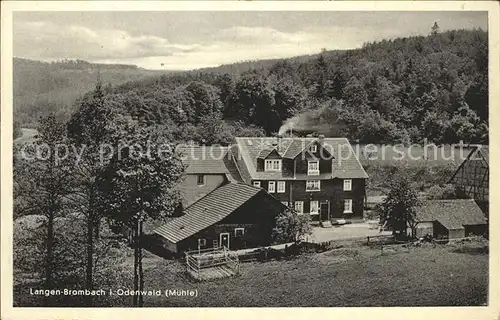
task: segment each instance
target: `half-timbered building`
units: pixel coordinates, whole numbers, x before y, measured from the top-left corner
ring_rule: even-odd
[[[476,146],[471,151],[459,167],[450,180],[450,182],[456,186],[458,191],[467,197],[475,200],[484,213],[488,216],[489,200],[489,146]]]

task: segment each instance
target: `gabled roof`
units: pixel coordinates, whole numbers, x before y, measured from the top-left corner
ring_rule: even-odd
[[[476,145],[469,153],[466,158],[459,166],[452,176],[449,180],[448,183],[459,183],[456,179],[457,175],[464,167],[468,161],[484,161],[487,166],[489,166],[489,146],[487,145]]]
[[[489,166],[489,146],[487,145],[482,145],[477,148],[478,153],[480,153],[485,161]]]
[[[305,150],[306,150],[308,146],[312,144],[314,140],[303,143],[302,141],[298,140],[292,140],[288,145],[288,146],[283,155],[283,158],[293,159]]]
[[[191,236],[216,223],[224,219],[241,206],[261,192],[267,193],[262,188],[254,187],[250,185],[237,183],[229,183],[216,189],[207,195],[191,205],[184,210],[185,214],[168,222],[154,230],[155,233],[160,235],[173,243],[176,243]]]
[[[326,176],[316,177],[322,179],[339,178],[343,179],[356,178],[369,178],[366,173],[347,139],[343,138],[323,138],[323,147],[333,156],[332,165],[332,173]],[[236,152],[240,155],[239,167],[245,165],[245,170],[240,169],[240,172],[245,171],[248,173],[244,178],[247,182],[252,179],[260,180],[279,179],[293,179],[293,177],[284,177],[280,172],[257,172],[256,168],[257,164],[257,159],[263,150],[268,150],[278,139],[274,137],[236,137],[237,148]],[[315,137],[308,137],[304,138],[296,137],[283,137],[279,146],[279,151],[285,159],[293,159],[305,150],[312,144],[319,140]]]
[[[264,149],[259,153],[258,158],[265,159],[268,155],[274,151],[273,149]]]
[[[437,221],[449,230],[460,229],[467,225],[475,225],[486,224],[486,220],[484,214],[474,200],[470,199],[456,199],[452,200],[428,200],[423,203],[421,207],[417,209],[417,221],[421,222],[428,221]]]
[[[180,150],[182,162],[187,166],[186,169],[186,174],[228,174],[230,173],[226,165],[225,161],[228,156],[228,147],[212,146],[189,146]]]

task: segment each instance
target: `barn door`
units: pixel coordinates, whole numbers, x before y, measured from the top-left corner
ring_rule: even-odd
[[[221,247],[225,247],[229,249],[230,247],[230,237],[229,233],[220,233],[220,245]]]

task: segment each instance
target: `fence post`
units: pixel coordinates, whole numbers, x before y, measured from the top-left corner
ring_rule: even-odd
[[[369,242],[370,238],[371,237],[367,236],[367,245],[369,245]]]
[[[200,270],[201,266],[200,262],[200,258],[198,255],[197,262],[198,269],[197,267],[198,280],[200,280]]]

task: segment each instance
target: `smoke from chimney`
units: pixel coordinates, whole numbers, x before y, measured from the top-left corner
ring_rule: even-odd
[[[331,121],[333,120],[328,121],[322,116],[323,112],[323,109],[317,109],[315,110],[308,110],[292,117],[284,121],[278,132],[278,135],[284,135],[294,133],[298,133],[301,135],[305,135],[315,133],[318,135],[322,134],[322,135],[330,137],[340,137],[342,128],[344,128],[345,124],[338,120]]]

